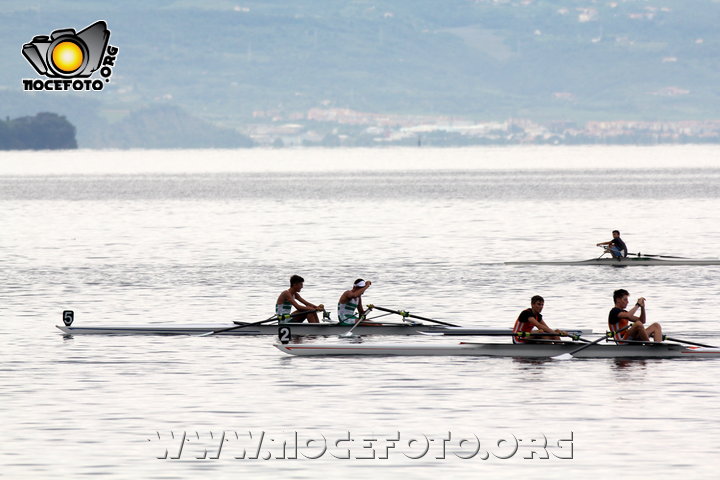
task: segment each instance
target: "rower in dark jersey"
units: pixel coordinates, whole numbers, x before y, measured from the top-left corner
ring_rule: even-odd
[[[544,298],[538,295],[531,297],[531,307],[522,311],[516,321],[513,330],[514,333],[527,332],[558,334],[559,335],[567,335],[567,333],[561,330],[553,330],[543,320],[541,312],[544,306]],[[513,335],[513,343],[526,343],[526,338],[518,335]],[[560,340],[559,336],[538,336],[538,338],[545,340]]]
[[[606,242],[601,242],[596,245],[599,246],[607,246],[607,251],[609,251],[613,258],[620,259],[627,257],[627,247],[623,240],[620,237],[620,233],[617,229],[612,231],[613,239]]]
[[[629,300],[629,291],[622,289],[613,292],[613,298],[615,306],[610,310],[608,318],[608,326],[618,344],[623,344],[625,340],[648,341],[651,336],[654,341],[658,342],[662,341],[662,329],[660,323],[654,323],[646,328],[644,323],[646,323],[645,298],[640,297],[633,308],[626,310]],[[632,325],[628,330],[619,331],[628,326],[633,321]],[[640,317],[634,316],[638,309],[640,310]]]

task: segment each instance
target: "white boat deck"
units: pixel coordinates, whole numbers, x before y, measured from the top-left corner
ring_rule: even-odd
[[[274,346],[284,353],[300,356],[357,355],[392,356],[480,356],[530,358],[547,358],[571,352],[586,344],[571,342],[560,344],[520,344],[498,343],[477,343],[463,342],[454,344],[409,343],[399,344],[363,343],[359,344],[343,343],[287,344],[275,344]],[[690,347],[673,343],[659,343],[655,344],[631,345],[597,344],[588,347],[573,356],[581,358],[720,358],[720,348]]]

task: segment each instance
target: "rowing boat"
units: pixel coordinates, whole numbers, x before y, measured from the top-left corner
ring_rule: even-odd
[[[393,322],[391,323],[364,321],[355,326],[333,322],[311,323],[279,323],[270,319],[259,322],[233,322],[235,326],[217,325],[177,325],[111,326],[73,326],[74,312],[66,309],[63,313],[63,325],[56,325],[65,335],[85,335],[89,334],[108,335],[206,335],[210,332],[217,335],[242,336],[267,335],[290,336],[328,336],[347,335],[352,329],[352,334],[360,336],[365,335],[473,335],[496,336],[513,336],[511,329],[501,329],[471,328],[442,325],[429,324],[406,320],[402,323]],[[580,335],[592,333],[592,330],[568,330],[570,334]],[[406,312],[401,312],[407,316],[411,316]]]
[[[720,259],[698,259],[670,258],[666,259],[662,258],[639,256],[641,257],[626,257],[621,259],[611,258],[595,258],[586,260],[574,261],[522,261],[504,262],[505,265],[571,265],[575,266],[600,265],[616,267],[637,266],[703,266],[720,265]]]
[[[334,336],[347,334],[353,326],[337,323],[277,323],[260,325],[241,322],[234,323],[241,328],[228,329],[226,325],[156,325],[134,326],[88,326],[56,325],[65,335],[84,335],[88,334],[111,335],[199,335],[217,331],[216,335],[242,336],[267,335],[278,335],[280,328],[288,329],[286,336]],[[352,333],[359,336],[368,335],[436,335],[441,334],[464,335],[504,336],[512,336],[512,329],[495,329],[451,327],[412,322],[396,323],[363,322],[356,326]],[[580,335],[593,333],[591,330],[570,330],[569,333]]]
[[[217,335],[242,336],[267,335],[279,335],[279,328],[289,328],[289,336],[334,336],[346,334],[353,326],[336,323],[302,323],[280,324],[274,324],[256,325],[224,331],[228,327],[223,325],[156,325],[134,326],[76,326],[56,325],[65,335],[85,335],[89,334],[112,335],[200,335],[213,331],[218,331]],[[512,335],[512,331],[508,329],[493,329],[450,327],[417,323],[376,323],[362,323],[355,328],[352,333],[359,336],[366,335],[408,335],[453,333],[453,335],[472,335],[505,336]],[[590,330],[577,330],[571,332],[579,335],[592,333]],[[244,322],[235,322],[243,326]]]
[[[530,358],[548,358],[572,352],[580,346],[587,345],[579,342],[566,342],[558,344],[528,344],[478,343],[463,342],[456,344],[447,344],[443,345],[427,343],[405,344],[346,343],[320,344],[273,344],[276,348],[285,353],[298,356],[361,355],[392,356],[480,356]],[[602,344],[592,345],[573,355],[580,358],[630,358],[634,359],[653,358],[720,358],[720,348],[712,347],[694,347],[665,342],[628,345]]]
[[[279,325],[275,324],[256,325],[225,331],[226,325],[158,325],[132,326],[74,326],[56,325],[56,327],[68,335],[92,334],[117,335],[199,335],[213,331],[219,331],[217,335],[247,336],[260,335],[277,335],[280,327],[290,327],[293,336],[332,336],[346,334],[352,326],[336,323],[296,323]],[[407,323],[376,323],[359,324],[352,332],[357,335],[415,335],[424,332],[440,332],[448,328],[442,326]]]

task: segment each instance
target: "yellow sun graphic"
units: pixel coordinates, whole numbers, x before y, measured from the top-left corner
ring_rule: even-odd
[[[55,66],[64,72],[70,73],[80,68],[83,62],[83,52],[77,44],[69,41],[65,41],[56,45],[52,53],[52,61]]]

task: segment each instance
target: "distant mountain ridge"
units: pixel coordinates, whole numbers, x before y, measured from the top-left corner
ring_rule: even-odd
[[[132,0],[99,8],[93,1],[79,0],[71,5],[58,1],[43,2],[36,8],[17,6],[0,13],[2,44],[9,45],[0,58],[0,115],[28,115],[36,112],[22,109],[37,104],[41,111],[58,111],[77,125],[81,146],[100,142],[98,136],[86,137],[82,119],[98,115],[114,123],[119,111],[130,112],[168,103],[218,127],[242,130],[255,122],[254,112],[276,110],[287,116],[322,106],[376,113],[455,116],[479,121],[525,118],[538,121],[643,120],[647,121],[716,119],[720,110],[720,54],[720,32],[714,19],[720,18],[720,1],[700,0],[553,1],[547,0],[348,1],[334,2],[309,1],[156,1],[149,3]],[[70,113],[67,94],[46,94],[29,99],[18,87],[20,78],[34,74],[19,53],[22,43],[56,28],[83,27],[100,18],[108,21],[112,42],[120,48],[112,82],[101,95],[83,97]]]
[[[180,148],[245,148],[252,147],[254,143],[250,138],[230,129],[218,127],[189,114],[178,107],[168,106],[158,106],[134,111],[120,121],[112,124],[106,125],[99,137],[104,148],[138,148],[157,149]]]

